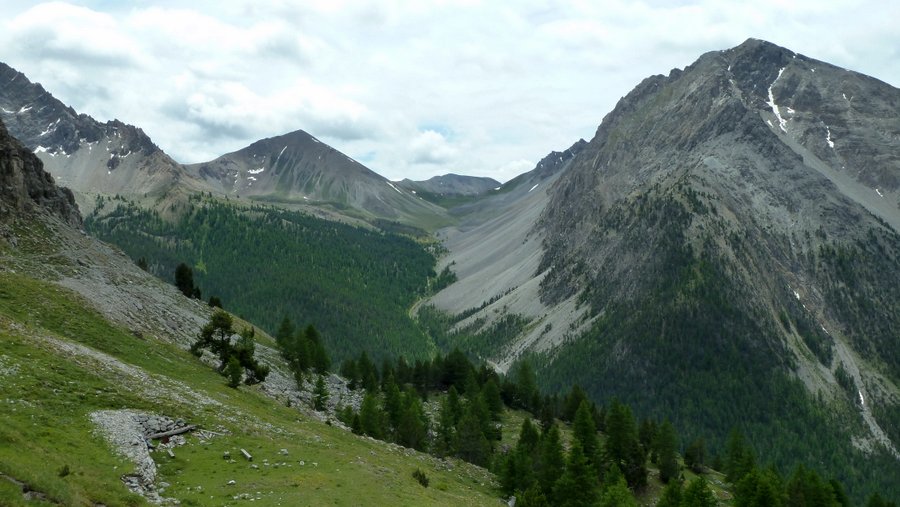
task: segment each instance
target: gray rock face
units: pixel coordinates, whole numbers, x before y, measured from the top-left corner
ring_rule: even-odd
[[[8,126],[10,133],[41,158],[47,171],[51,173],[58,183],[81,193],[130,194],[159,194],[176,184],[191,185],[185,178],[183,169],[150,140],[143,130],[116,120],[100,123],[88,115],[80,114],[54,97],[39,84],[30,82],[23,74],[0,62],[0,118]]]
[[[71,190],[57,186],[50,175],[43,170],[43,165],[37,157],[9,134],[1,121],[0,123],[0,220],[5,220],[16,214],[33,211],[38,208],[48,211],[74,226],[80,226],[81,218]]]

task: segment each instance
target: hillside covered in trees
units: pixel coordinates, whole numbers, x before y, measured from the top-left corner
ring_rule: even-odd
[[[195,195],[175,220],[165,220],[158,213],[121,200],[101,201],[97,213],[85,219],[85,229],[98,238],[114,243],[154,274],[173,282],[177,266],[183,262],[192,268],[192,282],[203,297],[217,297],[226,309],[251,321],[273,334],[284,317],[289,314],[298,324],[314,324],[319,330],[337,362],[365,348],[375,358],[406,356],[415,358],[428,356],[434,348],[408,314],[408,307],[427,290],[430,279],[437,281],[434,256],[410,237],[323,220],[306,214],[263,206],[245,208]]]

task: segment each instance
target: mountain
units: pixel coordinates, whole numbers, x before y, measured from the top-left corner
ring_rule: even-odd
[[[172,207],[172,199],[183,193],[208,192],[222,196],[247,196],[282,206],[301,207],[322,215],[340,219],[342,215],[373,221],[400,222],[425,229],[432,229],[450,222],[443,209],[394,184],[305,132],[299,131],[258,141],[241,150],[224,155],[211,162],[183,166],[165,154],[141,129],[115,120],[102,123],[63,104],[40,85],[29,81],[23,74],[0,62],[0,119],[6,123],[11,133],[38,155],[57,182],[70,188],[78,195],[89,194],[165,197],[162,207]],[[93,207],[93,198],[79,199],[85,207]]]
[[[224,155],[210,162],[185,166],[190,173],[201,179],[214,193],[248,196],[274,203],[291,203],[328,205],[340,210],[355,212],[365,219],[380,219],[429,226],[446,222],[442,209],[417,197],[414,193],[400,188],[368,168],[303,131],[299,130],[287,134],[258,141],[238,151]]]
[[[51,173],[59,184],[67,186],[77,193],[108,194],[124,193],[137,195],[150,194],[158,195],[178,185],[186,185],[182,168],[153,143],[141,129],[116,120],[101,123],[86,115],[77,113],[54,97],[39,84],[31,83],[23,74],[0,62],[0,80],[3,84],[0,94],[0,118],[8,126],[10,133],[41,158],[47,171]]]
[[[483,195],[499,189],[502,184],[491,178],[449,174],[436,176],[424,181],[415,181],[408,179],[393,183],[398,187],[407,190],[428,201],[439,205],[448,208],[474,200]]]
[[[545,387],[560,389],[578,382],[598,401],[617,396],[635,405],[638,412],[668,417],[686,434],[718,435],[711,443],[718,448],[731,426],[752,434],[762,453],[783,468],[808,455],[859,490],[898,483],[897,474],[876,478],[874,462],[897,472],[900,458],[900,349],[896,340],[900,310],[900,91],[888,84],[752,38],[734,49],[705,54],[687,68],[645,79],[604,118],[594,137],[576,153],[541,197],[522,209],[529,214],[444,232],[450,253],[444,262],[460,279],[430,300],[439,308],[455,316],[456,329],[486,329],[510,314],[525,322],[519,333],[480,353],[503,366],[525,356],[536,364]]]

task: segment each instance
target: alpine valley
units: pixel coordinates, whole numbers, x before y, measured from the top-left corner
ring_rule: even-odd
[[[521,421],[561,419],[567,449],[578,448],[603,484],[621,482],[642,505],[665,504],[668,479],[656,442],[670,421],[687,477],[704,471],[721,505],[796,505],[797,491],[819,480],[833,496],[828,505],[862,505],[874,495],[900,501],[900,90],[880,81],[752,38],[735,48],[705,54],[688,67],[644,79],[602,119],[594,137],[550,153],[531,170],[507,182],[457,175],[391,182],[302,130],[262,140],[208,162],[184,165],[169,157],[138,127],[79,114],[16,70],[0,63],[0,118],[4,126],[0,220],[0,379],[33,397],[0,390],[15,413],[0,432],[3,448],[32,449],[34,462],[19,462],[12,451],[0,450],[0,479],[9,478],[23,504],[138,504],[176,498],[186,505],[231,504],[243,493],[273,506],[300,480],[271,467],[305,452],[351,476],[316,470],[299,487],[317,489],[312,503],[358,504],[362,494],[377,504],[494,504],[514,493],[524,506],[565,489],[558,481],[543,489],[538,457],[531,484],[507,478],[530,475],[515,467]],[[95,415],[123,407],[188,419],[213,430],[202,445],[157,459],[159,480],[142,474],[131,495],[111,469],[128,461],[79,441],[76,433],[114,424]],[[208,354],[198,361],[186,351],[214,310],[201,302],[211,297],[255,332],[256,354],[271,370],[263,383],[236,390],[225,387]],[[489,470],[354,436],[341,427],[376,437],[363,420],[370,394],[383,388],[386,411],[393,381],[425,396],[426,443],[394,437],[406,447],[464,458]],[[490,458],[442,447],[443,407],[458,390],[473,400],[497,388],[509,409],[493,421],[503,433]],[[314,366],[329,381],[330,407],[308,410],[315,378],[297,373],[289,349],[294,324],[317,329],[300,334],[327,350],[334,367]],[[260,486],[229,490],[228,480],[202,452],[223,438],[236,461],[240,450],[267,455]],[[34,472],[50,437],[30,425],[36,417],[48,428],[66,425],[71,465],[89,455],[97,464],[67,480],[59,453],[50,453],[53,469]],[[643,479],[613,447],[619,415],[632,410],[641,425]],[[578,423],[582,396],[607,449],[591,453]],[[694,442],[704,445],[709,459],[692,473],[687,459]],[[422,488],[408,477],[409,468],[423,467],[440,487]],[[181,268],[189,270],[193,292],[171,286]],[[763,497],[763,478],[769,476],[780,494]],[[173,486],[183,473],[200,482],[185,489]],[[597,501],[614,498],[614,486],[602,486]]]

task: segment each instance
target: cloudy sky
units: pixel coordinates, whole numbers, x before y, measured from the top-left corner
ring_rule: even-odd
[[[859,71],[900,87],[900,2],[836,0],[758,0],[738,2],[710,0],[514,1],[441,0],[325,1],[133,1],[31,2],[4,0],[0,13],[0,60],[25,73],[67,104],[102,121],[116,118],[143,128],[159,146],[181,163],[206,161],[264,138],[303,129],[391,179],[422,179],[447,172],[490,176],[503,181],[532,168],[548,151],[565,149],[581,137],[590,139],[605,114],[644,77],[688,65],[704,52],[732,47],[751,37],[765,39],[806,55]]]

